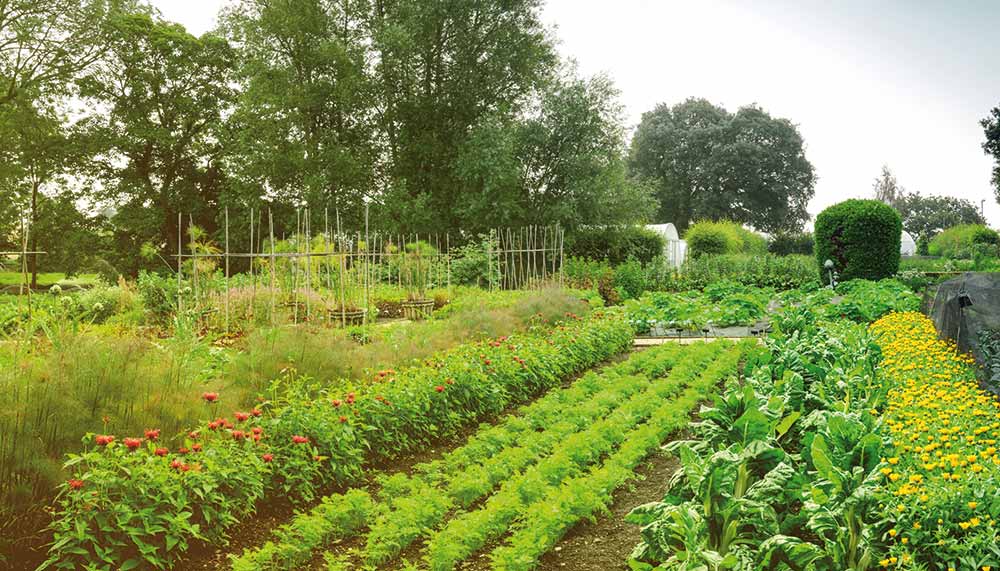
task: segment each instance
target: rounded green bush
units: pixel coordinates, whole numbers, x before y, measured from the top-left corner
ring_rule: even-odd
[[[817,216],[814,233],[815,239],[815,253],[822,280],[827,279],[827,272],[824,267],[825,260],[832,260],[840,280],[844,281],[858,278],[876,280],[893,276],[899,269],[902,226],[901,218],[897,211],[883,202],[874,200],[852,199],[834,205],[826,209]]]
[[[688,256],[695,258],[704,255],[744,254],[753,254],[762,255],[767,253],[767,242],[764,237],[732,221],[715,221],[703,220],[695,223],[686,230],[684,237],[687,243]]]
[[[973,257],[972,246],[976,244],[997,245],[1000,241],[1000,235],[995,231],[982,225],[974,224],[961,224],[947,229],[936,235],[929,243],[928,251],[931,255],[940,256],[952,259],[967,259]]]

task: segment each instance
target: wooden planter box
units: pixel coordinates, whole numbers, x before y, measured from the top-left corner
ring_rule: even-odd
[[[337,309],[332,309],[328,310],[328,314],[330,322],[335,325],[353,326],[363,324],[367,313],[367,309],[349,309],[345,310]]]
[[[421,300],[406,300],[401,303],[403,317],[412,320],[420,320],[429,317],[434,309],[435,303],[433,299],[425,299]]]

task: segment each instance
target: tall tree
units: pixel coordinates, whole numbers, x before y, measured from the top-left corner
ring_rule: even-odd
[[[209,34],[197,39],[178,25],[161,21],[147,12],[114,17],[102,29],[102,40],[108,53],[79,79],[81,96],[96,110],[78,125],[96,150],[91,173],[101,185],[97,196],[115,204],[120,211],[144,215],[131,217],[116,216],[116,230],[130,236],[133,244],[147,242],[171,249],[177,241],[177,213],[190,213],[199,223],[210,226],[214,222],[216,206],[224,178],[220,160],[223,151],[219,131],[223,112],[234,98],[231,85],[233,53],[225,39]],[[135,271],[134,260],[120,271]]]
[[[100,23],[120,8],[123,2],[104,0],[0,0],[0,110],[28,94],[37,94],[43,91],[68,86],[75,74],[97,60],[105,48],[99,39]]]
[[[873,191],[875,199],[897,208],[898,202],[904,197],[906,193],[904,188],[899,184],[896,178],[892,173],[887,165],[883,165],[880,176],[876,178],[873,184]]]
[[[992,156],[995,161],[992,178],[996,200],[1000,204],[1000,106],[992,109],[989,115],[980,122],[984,130],[986,140],[983,144],[983,148],[986,154]]]
[[[0,196],[6,197],[5,208],[10,210],[6,217],[13,221],[23,217],[28,230],[28,251],[38,252],[41,233],[37,227],[42,211],[43,194],[50,185],[59,185],[71,155],[70,143],[64,130],[64,119],[56,108],[54,103],[36,96],[32,102],[20,97],[9,106],[5,115],[6,144],[0,154]],[[33,252],[27,259],[31,287],[37,286],[38,254]]]
[[[245,200],[253,201],[267,192],[268,197],[336,208],[356,219],[365,201],[373,195],[380,155],[376,125],[374,90],[366,69],[368,56],[364,25],[369,4],[360,0],[243,0],[223,13],[222,28],[238,51],[238,77],[243,87],[231,122],[231,144],[229,161]]]
[[[946,196],[923,196],[918,193],[902,194],[894,203],[901,216],[904,229],[920,244],[927,244],[938,233],[953,226],[961,224],[985,224],[986,222],[979,208],[968,200]]]
[[[786,119],[774,118],[757,106],[743,107],[734,114],[703,99],[689,99],[672,107],[663,104],[644,114],[632,141],[629,160],[630,174],[654,186],[659,205],[657,220],[674,222],[680,230],[686,228],[691,221],[698,218],[729,219],[749,225],[759,230],[775,232],[798,230],[809,217],[805,206],[814,194],[815,176],[812,165],[805,157],[803,140],[796,127]]]
[[[460,226],[459,213],[450,207],[457,201],[460,187],[453,166],[473,126],[492,113],[519,108],[553,70],[558,58],[540,18],[541,0],[461,0],[446,2],[415,0],[373,0],[369,24],[373,49],[374,75],[379,106],[379,123],[387,146],[389,207],[387,217],[395,224],[407,223],[413,230],[427,231]],[[411,206],[401,209],[400,205],[423,205],[417,214]]]
[[[461,192],[453,208],[468,230],[481,231],[495,225],[559,224],[569,229],[584,224],[618,224],[644,221],[654,206],[645,186],[635,184],[625,176],[625,126],[618,92],[606,76],[585,80],[576,78],[572,69],[567,69],[538,93],[538,106],[522,115],[491,116],[478,123],[461,149],[455,165]]]

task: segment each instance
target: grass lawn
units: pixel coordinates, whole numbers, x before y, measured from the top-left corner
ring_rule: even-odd
[[[54,272],[50,273],[38,273],[38,282],[39,286],[45,287],[53,285],[57,283],[62,286],[83,285],[91,285],[97,283],[97,274],[80,274],[68,279],[63,273]],[[0,287],[11,285],[17,286],[21,282],[21,273],[14,271],[2,271],[0,274]]]

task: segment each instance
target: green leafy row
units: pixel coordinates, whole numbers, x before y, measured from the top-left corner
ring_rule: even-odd
[[[672,443],[681,463],[663,500],[636,507],[626,519],[641,526],[642,541],[633,552],[628,565],[636,571],[675,569],[764,569],[778,571],[863,571],[874,568],[881,541],[876,523],[881,516],[876,493],[885,442],[879,434],[878,410],[884,406],[887,388],[874,373],[881,353],[864,327],[844,321],[786,328],[768,341],[768,351],[753,356],[741,383],[733,382],[700,413],[700,421],[691,426],[696,440]],[[517,545],[531,551],[523,539]]]
[[[454,474],[473,466],[515,443],[521,442],[523,437],[564,418],[568,408],[591,398],[594,394],[607,389],[607,375],[613,372],[624,374],[650,373],[654,375],[670,369],[683,354],[681,346],[665,345],[653,350],[633,354],[625,361],[597,372],[589,371],[566,389],[550,392],[532,403],[524,406],[515,414],[506,416],[503,420],[495,425],[484,424],[462,447],[446,454],[443,458],[416,466],[415,471],[430,478],[443,474]]]
[[[637,357],[604,370],[590,378],[608,387],[581,404],[559,408],[545,407],[519,418],[535,429],[520,437],[516,446],[508,446],[477,464],[468,465],[465,469],[425,474],[417,478],[409,478],[404,473],[394,477],[398,484],[384,486],[383,491],[397,489],[396,497],[392,499],[392,510],[381,515],[369,533],[363,558],[366,563],[377,565],[392,559],[428,530],[440,523],[449,512],[457,507],[466,507],[488,494],[500,483],[546,456],[563,440],[616,409],[640,390],[648,390],[651,378],[643,369],[648,368],[660,373],[672,366],[682,353],[680,346],[671,345],[642,353],[642,358]]]
[[[387,504],[377,504],[381,520],[396,521],[395,529],[409,529],[405,522],[422,521],[420,515],[447,498],[448,508],[456,501],[465,505],[472,499],[472,485],[482,482],[472,474],[495,473],[507,463],[516,464],[515,455],[533,461],[544,448],[543,442],[557,442],[592,418],[597,418],[649,383],[649,378],[619,374],[647,369],[659,372],[668,370],[683,353],[678,345],[670,345],[633,355],[626,361],[604,369],[599,373],[589,372],[567,389],[551,392],[496,425],[485,425],[462,447],[448,454],[441,460],[421,465],[415,477],[401,473],[383,480],[381,496],[393,498],[394,518],[386,518]],[[349,533],[358,531],[357,526],[346,529],[335,520],[324,516],[327,503],[343,496],[334,495],[312,511],[301,514],[279,531],[275,540],[258,549],[248,550],[233,561],[233,569],[291,569],[311,559],[314,551],[334,539],[347,537]],[[369,538],[370,544],[383,528],[375,524]],[[444,495],[432,482],[452,485]],[[387,544],[397,551],[406,547],[401,540]],[[377,541],[386,550],[387,541]],[[564,421],[553,424],[561,416]],[[370,516],[377,511],[368,509]],[[488,478],[496,482],[496,475]]]
[[[705,367],[729,346],[724,343],[692,345],[688,350],[688,359],[678,364],[671,372],[665,383],[656,383],[648,390],[634,396],[606,418],[592,424],[589,428],[566,439],[549,457],[503,483],[499,491],[489,498],[482,509],[455,517],[442,529],[431,536],[427,546],[426,560],[433,571],[449,570],[494,538],[501,536],[528,505],[541,498],[553,486],[577,474],[622,443],[629,430],[649,418],[656,410],[662,400],[674,397],[703,371]]]
[[[621,448],[588,474],[565,482],[560,486],[552,488],[544,497],[528,507],[507,544],[498,548],[491,554],[492,568],[502,571],[526,571],[534,568],[541,556],[552,548],[572,526],[584,519],[593,518],[595,513],[605,511],[612,500],[612,492],[636,476],[634,468],[654,450],[672,433],[688,424],[691,410],[710,393],[718,382],[736,372],[742,352],[738,347],[729,350],[707,368],[702,375],[677,398],[664,404],[652,415],[647,423],[630,432]]]
[[[335,539],[342,539],[352,536],[364,526],[376,507],[370,495],[363,490],[354,489],[342,494],[337,494],[324,497],[319,505],[308,512],[299,515],[274,533],[274,539],[257,549],[247,552],[232,561],[232,571],[253,571],[291,569],[308,561],[314,549]]]

